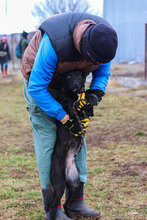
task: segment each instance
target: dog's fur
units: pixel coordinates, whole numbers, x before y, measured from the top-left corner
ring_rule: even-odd
[[[70,210],[70,206],[74,198],[75,193],[78,192],[80,185],[80,180],[78,176],[78,172],[75,163],[75,157],[79,151],[79,147],[82,143],[83,139],[83,135],[76,137],[69,132],[69,130],[64,127],[61,122],[57,122],[57,137],[55,147],[52,155],[51,166],[51,182],[47,188],[47,196],[46,200],[49,204],[49,208],[51,212],[50,219],[54,220],[55,218],[57,206],[63,195],[66,186],[68,193],[68,197],[64,205],[65,211],[68,217],[72,218]],[[75,114],[73,111],[73,104],[78,98],[77,94],[84,88],[85,78],[80,71],[74,71],[63,75],[60,79],[60,86],[61,84],[60,93],[58,98],[58,102],[60,102],[64,109],[70,116],[72,118],[79,121],[75,116]],[[86,117],[93,116],[93,108],[89,110],[88,109],[82,113],[79,117],[85,118]]]

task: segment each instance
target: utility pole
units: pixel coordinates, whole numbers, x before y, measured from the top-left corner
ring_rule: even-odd
[[[145,25],[145,81],[147,78],[147,22]]]
[[[5,0],[5,15],[7,15],[7,0]]]

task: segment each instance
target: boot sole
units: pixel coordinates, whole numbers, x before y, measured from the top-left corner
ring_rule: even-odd
[[[99,216],[85,217],[83,217],[79,215],[72,212],[71,213],[74,218],[77,218],[75,219],[77,220],[78,217],[78,219],[82,219],[85,220],[83,219],[92,220],[97,220],[101,218],[101,215]]]

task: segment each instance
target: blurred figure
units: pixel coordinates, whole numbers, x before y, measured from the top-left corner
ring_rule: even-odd
[[[28,33],[24,31],[23,30],[22,37],[20,42],[20,46],[22,55],[23,56],[25,50],[29,43],[28,37]]]
[[[3,77],[5,73],[6,77],[8,74],[8,70],[7,72],[8,66],[8,62],[11,58],[10,59],[9,47],[8,45],[6,36],[4,36],[1,38],[0,47],[0,56],[1,72],[1,76]]]

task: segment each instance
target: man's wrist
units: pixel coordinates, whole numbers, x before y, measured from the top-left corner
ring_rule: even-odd
[[[60,122],[64,124],[68,119],[69,121],[69,115],[66,114],[60,121]]]

